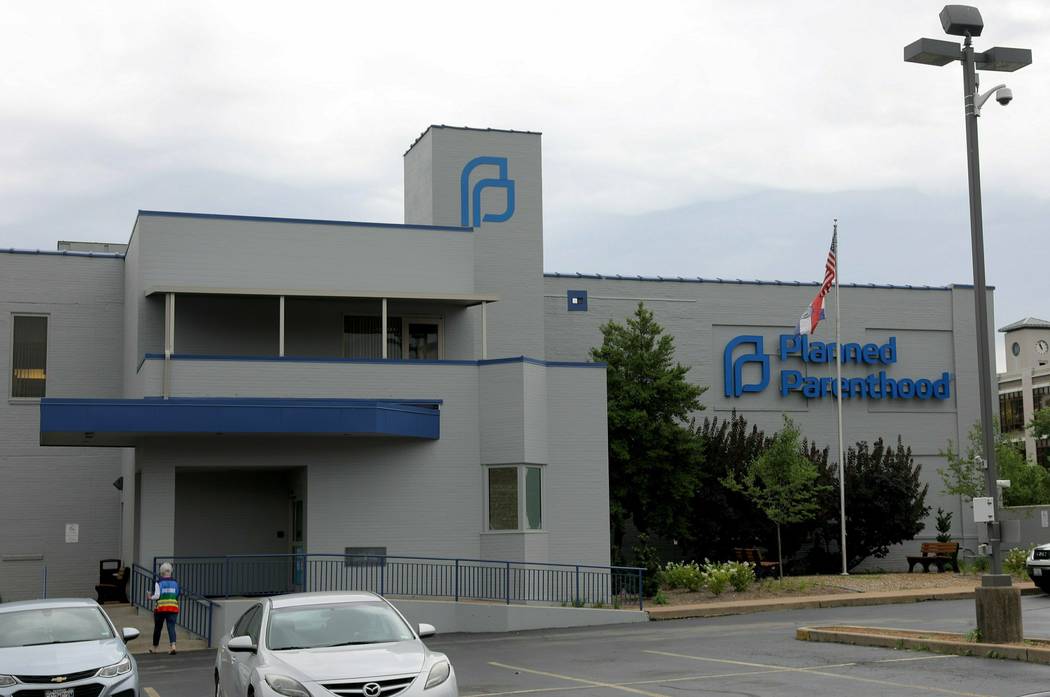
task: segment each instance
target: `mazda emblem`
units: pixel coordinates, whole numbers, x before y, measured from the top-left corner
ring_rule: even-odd
[[[381,692],[381,687],[378,683],[372,682],[364,685],[363,689],[363,693],[365,697],[378,697]]]

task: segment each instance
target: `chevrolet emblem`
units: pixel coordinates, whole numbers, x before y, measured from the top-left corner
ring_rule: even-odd
[[[51,682],[56,683],[60,683],[64,682],[68,680],[68,677],[64,676],[56,676],[51,679]]]

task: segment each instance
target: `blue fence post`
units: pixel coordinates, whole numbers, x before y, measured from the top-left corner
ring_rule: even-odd
[[[229,592],[229,556],[225,556],[223,559],[223,572],[224,576],[223,583],[223,596],[227,598],[230,597]]]
[[[459,593],[460,567],[460,562],[458,558],[455,561],[454,594],[454,598],[457,603],[460,597]]]
[[[576,565],[575,570],[575,591],[573,604],[577,606],[581,605],[580,600],[580,569],[579,565]]]
[[[639,567],[638,574],[638,583],[639,605],[639,610],[644,610],[644,576],[645,570]]]
[[[506,562],[505,579],[506,603],[509,605],[511,601],[510,588],[510,561]]]
[[[47,599],[47,567],[45,564],[42,569],[42,599]]]
[[[207,617],[207,637],[206,635],[208,649],[212,647],[212,632],[213,610],[214,604],[209,601],[208,606]]]
[[[385,593],[385,569],[386,567],[385,558],[381,558],[380,569],[380,586],[379,595],[384,597]]]

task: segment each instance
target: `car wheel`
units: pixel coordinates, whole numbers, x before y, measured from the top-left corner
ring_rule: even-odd
[[[1050,580],[1040,580],[1036,581],[1036,585],[1042,592],[1046,594],[1050,594]]]
[[[216,672],[214,677],[215,679],[215,697],[224,697],[224,694],[222,690],[219,678],[218,672]]]

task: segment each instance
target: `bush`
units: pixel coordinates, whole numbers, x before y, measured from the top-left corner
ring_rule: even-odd
[[[1013,548],[1005,553],[1003,559],[1003,571],[1019,578],[1024,578],[1026,575],[1026,561],[1031,549],[1019,548]]]
[[[670,589],[685,589],[693,592],[702,590],[704,584],[704,577],[699,565],[694,562],[682,563],[668,562],[660,572],[660,583]]]
[[[732,573],[727,564],[723,564],[713,563],[705,560],[703,572],[704,585],[708,591],[717,596],[724,592],[730,584],[732,577]]]
[[[744,592],[748,590],[755,581],[756,577],[753,564],[746,562],[728,562],[724,565],[729,568],[730,578],[730,583],[736,592]]]

